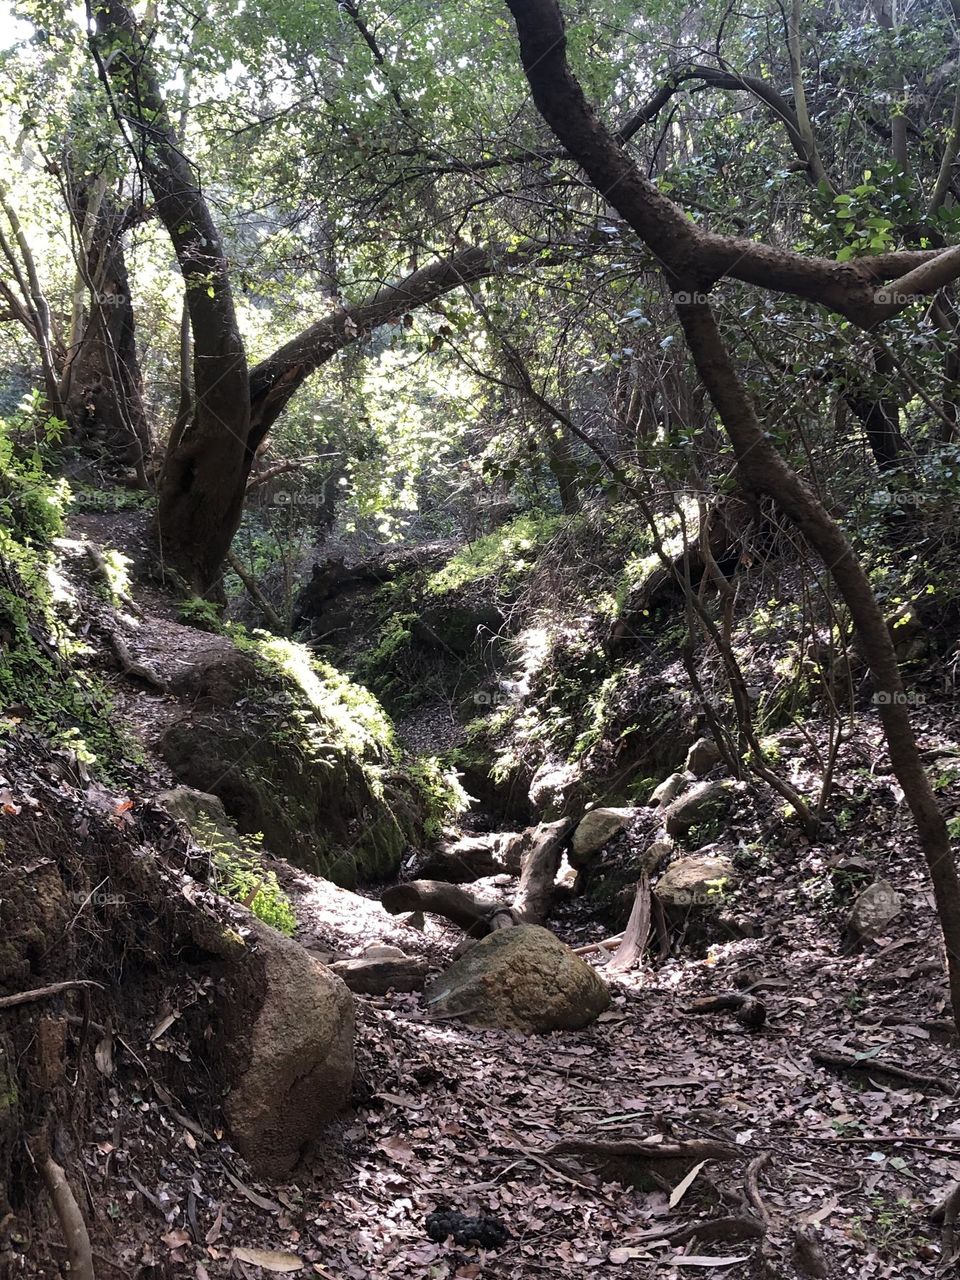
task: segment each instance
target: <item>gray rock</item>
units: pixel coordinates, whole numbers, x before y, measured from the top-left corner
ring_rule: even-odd
[[[721,762],[722,758],[720,751],[715,741],[711,738],[701,737],[692,744],[688,751],[685,763],[685,770],[700,778]]]
[[[724,855],[696,853],[680,859],[670,865],[655,887],[655,893],[668,906],[687,907],[717,904],[724,889],[736,882],[737,877],[732,860]]]
[[[648,801],[648,806],[664,808],[686,789],[694,777],[683,772],[673,772],[653,790]]]
[[[570,864],[575,867],[582,867],[614,837],[626,828],[636,815],[636,810],[632,808],[600,807],[587,812],[581,820],[573,834],[570,857]]]
[[[846,921],[847,934],[851,941],[874,939],[881,935],[888,925],[902,910],[902,897],[887,879],[878,879],[862,890],[855,901]]]
[[[445,1017],[458,1016],[475,1025],[505,1029],[527,1034],[585,1027],[610,1006],[609,990],[597,971],[549,931],[537,925],[522,925],[498,930],[475,944],[425,990],[425,1000],[431,1012]]]
[[[571,793],[580,781],[580,770],[575,764],[544,763],[535,773],[529,788],[529,799],[534,812],[546,820],[555,819],[563,816],[567,808]]]
[[[664,811],[664,821],[667,834],[675,837],[684,835],[694,826],[723,817],[730,809],[735,793],[733,782],[726,780],[697,783],[671,803]]]
[[[222,801],[216,796],[187,786],[180,786],[158,794],[155,798],[156,803],[173,817],[183,822],[202,847],[213,831],[218,847],[229,846],[242,853],[243,846],[237,829],[228,817]]]

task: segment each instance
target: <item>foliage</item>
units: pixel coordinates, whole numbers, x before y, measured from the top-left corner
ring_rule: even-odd
[[[483,583],[495,585],[498,594],[508,596],[532,566],[541,547],[557,530],[562,522],[561,517],[532,513],[517,517],[493,532],[478,539],[453,556],[426,584],[427,593],[441,596]]]
[[[228,897],[249,908],[256,917],[290,937],[296,930],[296,916],[288,897],[280,887],[275,873],[263,866],[262,836],[241,835],[235,840],[226,836],[205,814],[197,814],[194,825],[197,842],[211,857],[217,889]]]

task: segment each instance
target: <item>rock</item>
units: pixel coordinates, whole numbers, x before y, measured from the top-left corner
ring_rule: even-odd
[[[686,835],[692,827],[715,820],[725,815],[731,806],[734,794],[734,786],[729,780],[697,783],[672,802],[664,811],[664,821],[667,834],[674,837]]]
[[[666,808],[693,780],[692,776],[682,772],[675,772],[662,781],[653,791],[648,801],[648,807]]]
[[[191,646],[188,662],[182,662],[169,681],[170,692],[196,700],[207,700],[217,706],[229,706],[257,684],[257,669],[250,655],[238,649],[225,637],[206,635],[203,639],[201,647]]]
[[[632,808],[601,807],[587,812],[581,820],[573,834],[570,856],[570,864],[575,867],[582,867],[611,839],[625,829],[636,815],[636,810]]]
[[[472,1024],[514,1031],[527,1034],[585,1027],[609,1007],[610,997],[606,983],[592,967],[546,929],[536,925],[521,925],[496,931],[474,945],[426,990],[425,999],[431,1012],[446,1017],[459,1016]]]
[[[344,983],[296,943],[257,921],[251,920],[251,938],[255,943],[255,958],[262,966],[262,990],[258,1012],[251,1026],[249,1002],[237,994],[235,1039],[240,1043],[236,1053],[242,1066],[226,1099],[224,1111],[234,1145],[261,1177],[280,1178],[294,1167],[308,1143],[317,1138],[334,1115],[348,1103],[354,1072],[354,1002]]]
[[[363,960],[382,959],[407,959],[406,953],[400,948],[386,944],[372,944],[363,949],[362,955]]]
[[[667,905],[682,907],[719,903],[721,890],[738,878],[732,860],[724,855],[696,853],[680,859],[670,865],[655,887],[656,895]]]
[[[458,838],[444,841],[425,855],[419,867],[419,877],[430,879],[442,879],[452,883],[464,883],[506,872],[511,875],[520,875],[524,832],[491,832],[476,835],[463,835]]]
[[[375,947],[371,951],[396,953],[388,955],[372,955],[366,952],[362,957],[335,962],[329,967],[346,985],[352,992],[369,995],[385,995],[389,990],[406,991],[416,991],[422,989],[425,983],[428,966],[426,959],[418,957],[409,957],[397,948],[387,947]]]
[[[722,758],[720,751],[715,741],[711,738],[701,737],[692,744],[688,751],[685,763],[685,770],[697,777],[701,777],[721,762]]]
[[[642,869],[649,875],[653,875],[660,863],[674,852],[675,848],[674,841],[669,837],[663,836],[650,844],[645,850],[642,857]]]
[[[476,654],[482,646],[502,633],[506,624],[504,616],[495,606],[445,601],[426,608],[412,624],[411,632],[413,637],[427,648],[444,651],[458,657]]]
[[[184,786],[180,786],[157,794],[154,801],[171,816],[183,822],[197,841],[202,846],[212,827],[219,843],[235,847],[239,852],[243,849],[238,831],[228,817],[222,801],[215,795]]]
[[[862,890],[855,901],[846,921],[846,932],[848,940],[853,943],[875,939],[902,910],[902,897],[887,879],[879,879]]]
[[[579,768],[574,764],[545,763],[538,768],[529,785],[529,800],[533,810],[546,820],[558,818],[563,816],[570,802],[572,792],[581,779]]]

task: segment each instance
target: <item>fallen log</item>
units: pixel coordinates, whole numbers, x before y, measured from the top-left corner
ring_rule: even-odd
[[[457,886],[446,882],[429,880],[417,880],[391,886],[381,895],[381,904],[387,912],[394,915],[422,911],[443,916],[473,938],[481,938],[497,929],[514,925],[519,922],[515,912],[501,903],[480,898]]]
[[[521,854],[520,882],[512,908],[521,923],[542,924],[547,917],[553,900],[554,887],[562,856],[563,846],[573,825],[572,820],[566,818],[550,823],[544,823],[523,833],[526,845]]]
[[[717,995],[699,998],[693,1001],[686,1009],[689,1014],[700,1015],[728,1011],[733,1011],[741,1024],[751,1029],[758,1029],[763,1026],[766,1020],[766,1007],[763,1001],[755,996],[742,992],[730,992]]]
[[[953,1082],[941,1076],[914,1071],[875,1057],[864,1057],[842,1054],[832,1051],[815,1049],[810,1052],[811,1059],[815,1064],[837,1069],[882,1077],[935,1089],[941,1092],[953,1094],[957,1091]]]
[[[547,1156],[568,1154],[583,1158],[599,1167],[604,1178],[616,1180],[643,1190],[666,1190],[672,1187],[696,1165],[705,1160],[733,1160],[744,1153],[731,1144],[709,1139],[665,1140],[646,1138],[609,1139],[588,1137],[576,1138],[563,1138],[540,1153]]]

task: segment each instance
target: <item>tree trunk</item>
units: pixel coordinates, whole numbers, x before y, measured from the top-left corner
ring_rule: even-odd
[[[721,239],[728,253],[732,242],[694,228],[673,203],[647,181],[600,122],[567,64],[563,20],[555,0],[507,0],[517,24],[524,69],[541,114],[593,182],[658,257],[673,294],[675,309],[699,374],[734,447],[743,486],[773,498],[806,537],[832,575],[854,621],[863,654],[871,669],[874,694],[894,771],[913,814],[921,847],[928,865],[944,940],[954,1019],[960,1029],[960,886],[945,821],[918,753],[891,635],[867,578],[844,532],[780,454],[759,422],[752,403],[723,342],[704,292],[714,281],[712,265]],[[938,288],[941,274],[951,272],[960,255],[951,251],[898,280],[892,287],[893,310],[876,314],[875,323],[898,308],[900,294],[907,296],[911,286]],[[853,315],[833,290],[820,293],[818,300]],[[757,282],[777,287],[772,279]]]
[[[78,443],[85,448],[94,446],[108,463],[134,466],[142,476],[152,450],[152,439],[142,398],[142,381],[136,345],[134,313],[122,239],[124,212],[105,201],[92,211],[95,220],[82,273],[90,305],[74,350],[68,351],[61,380],[61,391],[66,417]],[[72,212],[78,227],[85,227],[88,190]]]

